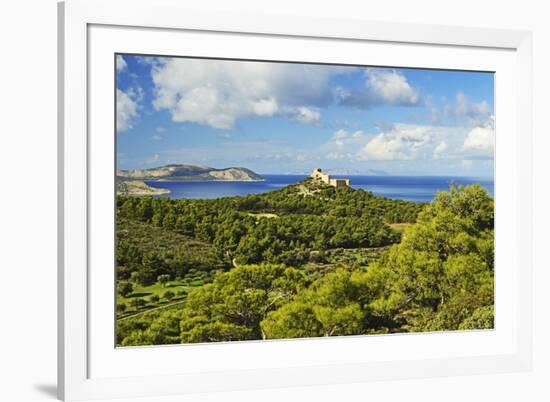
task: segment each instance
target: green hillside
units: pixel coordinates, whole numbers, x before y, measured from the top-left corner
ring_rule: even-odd
[[[311,180],[264,194],[208,200],[197,200],[117,196],[117,267],[118,307],[117,342],[121,345],[132,345],[334,335],[450,329],[492,325],[492,222],[493,201],[481,187],[475,186],[440,194],[431,205],[383,198],[363,190],[330,187]]]

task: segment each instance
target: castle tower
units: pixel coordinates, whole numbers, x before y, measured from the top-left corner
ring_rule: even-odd
[[[334,187],[349,187],[350,185],[350,180],[348,179],[333,179],[327,174],[323,173],[321,168],[314,168],[311,173],[310,176],[311,178],[319,180],[324,183],[330,185]]]

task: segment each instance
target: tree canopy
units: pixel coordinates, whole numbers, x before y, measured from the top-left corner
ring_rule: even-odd
[[[146,313],[120,321],[117,333],[117,343],[124,345],[207,342],[425,331],[481,329],[492,328],[494,319],[494,202],[485,189],[477,185],[466,187],[452,187],[418,210],[401,203],[391,204],[397,211],[367,193],[346,189],[325,189],[333,200],[340,200],[335,209],[328,208],[316,198],[289,197],[291,189],[264,196],[254,196],[202,201],[122,198],[119,202],[124,218],[150,225],[169,225],[187,243],[192,236],[201,250],[209,250],[212,265],[203,267],[210,274],[208,283],[189,289],[184,303],[166,311]],[[350,249],[390,244],[375,261],[348,263],[346,259],[327,268],[327,252],[338,246]],[[157,252],[155,279],[161,275],[173,275],[177,278],[184,260],[166,250]],[[134,268],[154,258],[140,250],[128,240],[124,245],[123,263]],[[399,235],[386,224],[397,215],[400,221],[407,216],[413,222]],[[242,211],[270,211],[279,217],[260,217]]]

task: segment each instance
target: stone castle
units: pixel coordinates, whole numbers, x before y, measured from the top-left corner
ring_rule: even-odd
[[[310,176],[314,179],[319,180],[324,183],[334,187],[350,187],[350,179],[336,179],[332,178],[327,174],[322,172],[322,169],[318,168],[314,168]]]

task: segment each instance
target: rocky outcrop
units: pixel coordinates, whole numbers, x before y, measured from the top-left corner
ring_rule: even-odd
[[[117,195],[142,196],[146,196],[168,194],[170,193],[170,190],[166,189],[155,188],[148,185],[140,180],[117,180]]]

